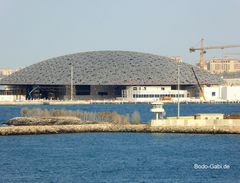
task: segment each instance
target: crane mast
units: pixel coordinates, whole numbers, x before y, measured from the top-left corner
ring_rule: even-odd
[[[203,44],[204,40],[205,39],[201,39],[201,45],[200,54],[200,58],[199,67],[203,69],[204,69],[204,52],[205,54],[204,49],[204,42]]]

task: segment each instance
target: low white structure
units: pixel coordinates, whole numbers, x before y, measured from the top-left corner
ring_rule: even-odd
[[[24,95],[17,95],[12,93],[11,88],[10,88],[7,86],[3,86],[5,85],[1,86],[0,87],[0,102],[9,102],[20,101],[24,101],[26,100],[26,96]]]
[[[209,86],[211,87],[204,86],[203,89],[204,95],[207,101],[217,101],[221,100],[228,101],[240,101],[240,86]]]
[[[22,95],[0,95],[0,102],[6,102],[21,101],[25,101],[26,96]]]
[[[187,116],[183,117],[178,118],[180,119],[175,118],[171,118],[161,119],[155,120],[157,119],[152,120],[150,125],[153,127],[167,126],[172,127],[170,126],[178,127],[176,126],[182,127],[186,126],[197,127],[206,127],[213,126],[211,127],[226,126],[231,127],[240,126],[240,119],[195,119],[195,116]]]
[[[224,114],[220,113],[199,113],[201,114],[196,114],[194,117],[194,119],[202,119],[200,120],[205,119],[207,120],[208,119],[216,120],[214,119],[224,119]]]
[[[127,86],[126,90],[123,91],[123,97],[129,100],[142,101],[152,101],[165,97],[169,97],[175,99],[173,98],[178,98],[178,90],[173,90],[172,91],[171,86]],[[179,98],[187,98],[188,93],[187,90],[179,90]]]
[[[240,86],[228,86],[226,87],[222,87],[222,98],[223,100],[234,101],[240,101]]]
[[[222,92],[221,93],[222,87],[220,86],[214,86],[208,87],[204,86],[203,89],[204,96],[207,101],[214,101],[221,100],[222,98],[221,94]]]

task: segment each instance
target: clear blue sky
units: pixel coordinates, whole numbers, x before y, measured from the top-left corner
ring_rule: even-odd
[[[28,0],[0,0],[0,67],[10,67],[27,66],[45,59],[71,53],[98,50],[124,50],[145,52],[168,56],[175,55],[179,55],[183,57],[185,62],[192,63],[199,59],[199,53],[194,53],[190,54],[188,50],[190,46],[198,46],[197,44],[203,36],[207,45],[226,44],[240,44],[240,26],[239,22],[240,14],[240,0],[136,0]],[[240,49],[223,50],[210,51],[206,54],[206,58],[214,56],[220,56],[227,52],[236,52],[240,53]]]

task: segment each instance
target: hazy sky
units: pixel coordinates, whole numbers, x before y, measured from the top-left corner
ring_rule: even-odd
[[[240,44],[240,26],[239,22],[240,14],[240,0],[132,0],[24,0],[0,0],[0,67],[12,67],[27,66],[45,59],[71,53],[98,50],[121,50],[145,52],[167,56],[178,55],[182,56],[185,62],[193,63],[199,59],[199,53],[189,53],[188,49],[192,46],[198,46],[199,39],[204,38],[206,45],[229,44]],[[210,51],[204,56],[207,58],[214,56],[222,56],[231,53],[240,53],[240,48],[236,49]]]

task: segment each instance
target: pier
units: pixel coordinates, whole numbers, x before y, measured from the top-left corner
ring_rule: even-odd
[[[45,134],[49,134],[72,133],[82,133],[97,132],[110,133],[114,132],[137,133],[184,133],[205,134],[240,134],[240,127],[236,127],[218,126],[217,127],[211,126],[198,126],[200,127],[192,126],[186,126],[182,127],[176,126],[164,126],[152,127],[147,124],[140,124],[136,125],[132,124],[125,125],[107,124],[86,124],[82,125],[49,125],[39,126],[41,125],[35,126],[0,126],[0,136],[13,135],[28,135]]]

